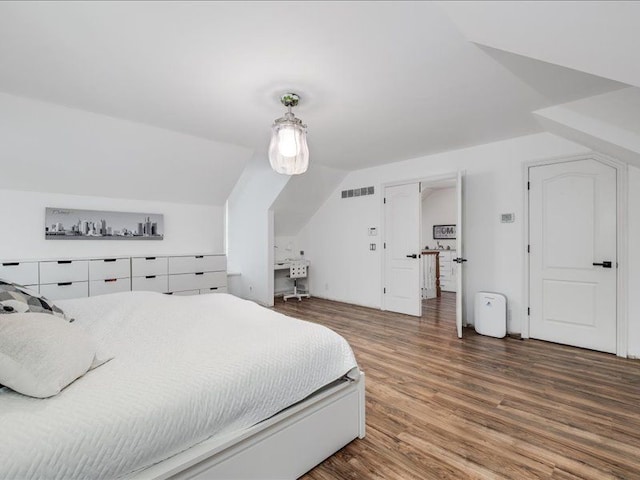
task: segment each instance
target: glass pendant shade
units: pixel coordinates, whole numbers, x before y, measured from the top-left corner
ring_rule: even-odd
[[[291,104],[285,104],[290,109],[283,117],[275,120],[272,129],[272,134],[269,149],[269,158],[271,166],[277,173],[289,175],[294,175],[301,174],[307,171],[309,162],[309,151],[306,136],[306,127],[291,111]]]

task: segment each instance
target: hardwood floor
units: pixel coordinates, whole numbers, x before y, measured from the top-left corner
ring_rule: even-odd
[[[429,301],[422,319],[314,298],[301,302],[276,300],[275,309],[291,316],[326,325],[342,335],[350,342],[361,368],[367,375],[367,437],[350,444],[303,477],[308,480],[351,479],[438,479],[495,478],[518,479],[540,478],[559,479],[640,479],[640,361],[623,359],[611,355],[533,340],[497,339],[478,335],[466,328],[462,341],[455,336],[455,294],[445,294],[439,299]]]

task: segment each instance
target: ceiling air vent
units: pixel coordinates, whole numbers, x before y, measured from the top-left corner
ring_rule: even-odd
[[[363,187],[354,189],[344,190],[341,193],[341,198],[348,198],[364,196],[369,195],[374,195],[374,186],[370,186],[368,187]]]

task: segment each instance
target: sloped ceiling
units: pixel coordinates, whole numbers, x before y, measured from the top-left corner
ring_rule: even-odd
[[[535,116],[547,130],[598,151],[640,167],[640,88],[634,87],[623,89],[547,108],[534,112]]]
[[[16,96],[0,93],[0,188],[20,190],[195,204],[223,205],[251,155],[251,150],[138,123],[122,120]]]
[[[428,2],[180,2],[0,2],[0,90],[134,121],[265,152],[272,121],[284,111],[276,98],[289,88],[301,93],[303,100],[296,113],[309,125],[309,142],[314,162],[328,167],[351,170],[531,133],[541,130],[529,112],[560,102],[565,102],[617,88],[616,83],[574,71],[542,93],[523,82],[466,39],[438,5]]]
[[[292,176],[272,206],[274,213],[274,230],[278,236],[292,236],[297,234],[344,178],[347,172],[318,164],[312,163],[307,173],[303,175]]]
[[[466,1],[455,2],[438,2],[440,7],[444,9],[467,39],[476,43],[526,56],[636,86],[640,86],[640,63],[638,53],[638,26],[640,22],[640,1],[488,1],[484,2]]]
[[[101,121],[68,121],[68,112],[49,118],[49,124],[31,121],[37,114],[28,109],[0,119],[9,128],[16,118],[38,128],[29,136],[57,154],[42,155],[27,138],[15,144],[15,129],[6,128],[5,138],[21,155],[0,154],[0,163],[22,160],[0,175],[0,187],[23,183],[69,193],[106,193],[115,196],[220,204],[227,197],[251,154],[265,158],[271,122],[284,111],[277,97],[290,89],[303,95],[297,114],[308,124],[312,167],[308,174],[288,182],[274,206],[278,234],[294,234],[336,187],[347,171],[537,132],[543,129],[530,112],[619,89],[622,81],[633,82],[639,62],[627,62],[636,33],[627,28],[638,12],[636,6],[622,8],[615,18],[613,38],[605,51],[593,50],[616,63],[627,63],[626,71],[571,63],[527,48],[509,48],[485,35],[493,29],[510,41],[521,33],[549,55],[574,55],[558,31],[540,28],[539,22],[558,14],[548,25],[574,24],[583,17],[595,22],[606,8],[585,6],[586,2],[568,2],[562,11],[544,1],[548,10],[532,11],[529,2],[513,2],[508,16],[497,10],[493,16],[472,3],[453,6],[428,2],[49,2],[0,2],[0,91],[67,107],[104,116]],[[595,32],[585,32],[587,22],[570,31],[589,49]],[[484,31],[486,44],[512,53],[481,47],[468,41]],[[514,4],[531,14],[531,25],[521,25],[527,15],[513,13]],[[99,132],[108,123],[122,134],[116,138]],[[84,133],[83,150],[71,138],[75,129]],[[126,147],[115,145],[124,134]],[[482,2],[487,9],[505,8]],[[69,153],[76,153],[76,161],[70,163]]]

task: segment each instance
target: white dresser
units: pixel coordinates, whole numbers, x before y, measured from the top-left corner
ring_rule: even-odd
[[[168,270],[169,274],[168,279],[169,292],[178,295],[189,295],[209,293],[227,293],[226,255],[198,255],[196,256],[174,256],[168,258]]]
[[[52,300],[58,300],[85,297],[89,296],[89,260],[79,260],[63,259],[61,260],[55,260],[39,262],[39,269],[40,277],[39,290],[42,295]]]
[[[189,295],[227,292],[226,255],[202,255],[124,257],[14,261],[0,261],[0,278],[26,286],[52,300],[58,300],[129,291],[151,291],[179,295]]]
[[[131,290],[131,277],[130,258],[115,258],[95,259],[89,260],[89,295],[92,296],[111,293],[125,292]]]
[[[132,291],[152,291],[161,293],[165,293],[169,292],[168,281],[168,257],[163,257],[150,256],[146,257],[131,257]]]
[[[456,292],[457,288],[457,263],[453,262],[453,259],[457,257],[456,250],[441,250],[439,255],[440,269],[440,286],[442,291],[452,292]]]

